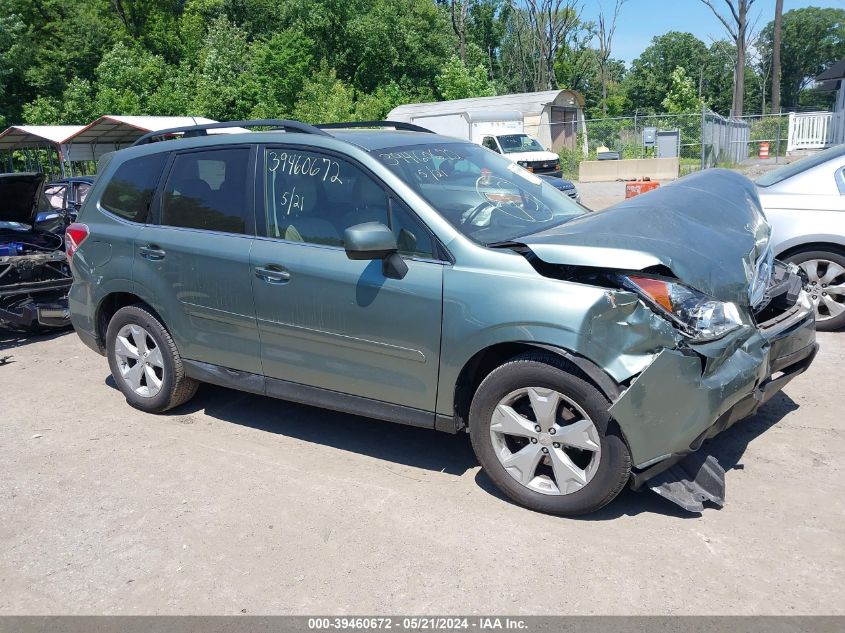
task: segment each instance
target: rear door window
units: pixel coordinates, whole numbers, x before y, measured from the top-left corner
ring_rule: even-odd
[[[102,208],[126,220],[137,222],[146,222],[151,202],[168,155],[167,153],[158,153],[129,160],[122,164],[114,174],[106,187],[100,202]]]
[[[241,234],[251,232],[251,205],[247,196],[250,148],[228,148],[182,153],[175,157],[163,192],[160,225],[199,229]]]

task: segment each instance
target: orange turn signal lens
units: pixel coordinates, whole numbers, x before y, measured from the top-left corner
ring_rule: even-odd
[[[660,280],[646,277],[629,276],[628,278],[634,283],[657,304],[666,309],[668,313],[673,313],[673,306],[670,294],[668,283]]]

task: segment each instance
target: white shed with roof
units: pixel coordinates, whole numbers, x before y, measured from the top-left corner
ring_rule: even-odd
[[[68,161],[84,161],[97,160],[106,153],[129,147],[142,136],[148,132],[217,122],[203,117],[175,116],[137,116],[105,115],[97,119],[77,132],[67,140],[69,147]]]
[[[416,123],[424,127],[424,118],[434,115],[443,115],[453,113],[465,113],[517,111],[522,114],[525,133],[535,137],[546,147],[556,151],[564,147],[575,149],[576,143],[576,134],[583,124],[584,98],[579,92],[568,90],[552,90],[547,91],[512,94],[489,97],[482,97],[427,103],[407,104],[395,108],[387,115],[387,119],[399,122]]]

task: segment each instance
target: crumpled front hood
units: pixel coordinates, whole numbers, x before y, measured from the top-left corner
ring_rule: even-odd
[[[34,222],[39,200],[47,177],[41,173],[10,173],[8,174],[0,174],[0,221],[7,222],[14,222],[32,225]]]
[[[632,198],[603,211],[586,214],[563,225],[518,239],[542,261],[551,264],[593,267],[626,271],[636,271],[664,265],[683,283],[720,300],[733,302],[741,306],[749,306],[749,286],[753,278],[757,261],[767,248],[771,231],[762,211],[755,187],[750,180],[730,170],[714,169],[692,175],[648,193]]]

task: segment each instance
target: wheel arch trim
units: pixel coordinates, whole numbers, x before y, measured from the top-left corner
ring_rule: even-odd
[[[614,379],[591,360],[568,349],[555,345],[534,341],[516,340],[507,342],[501,342],[489,345],[477,351],[465,362],[460,371],[452,394],[455,428],[460,429],[467,425],[466,418],[474,392],[483,377],[476,375],[483,365],[484,358],[491,354],[498,359],[494,366],[498,366],[509,359],[531,350],[543,351],[555,354],[571,363],[597,388],[606,396],[611,403],[617,400],[623,389]],[[490,373],[481,371],[485,375]]]
[[[789,257],[800,251],[815,250],[822,250],[833,251],[845,256],[845,237],[829,235],[819,235],[817,236],[804,236],[785,241],[779,244],[775,254],[778,259],[784,259]]]

